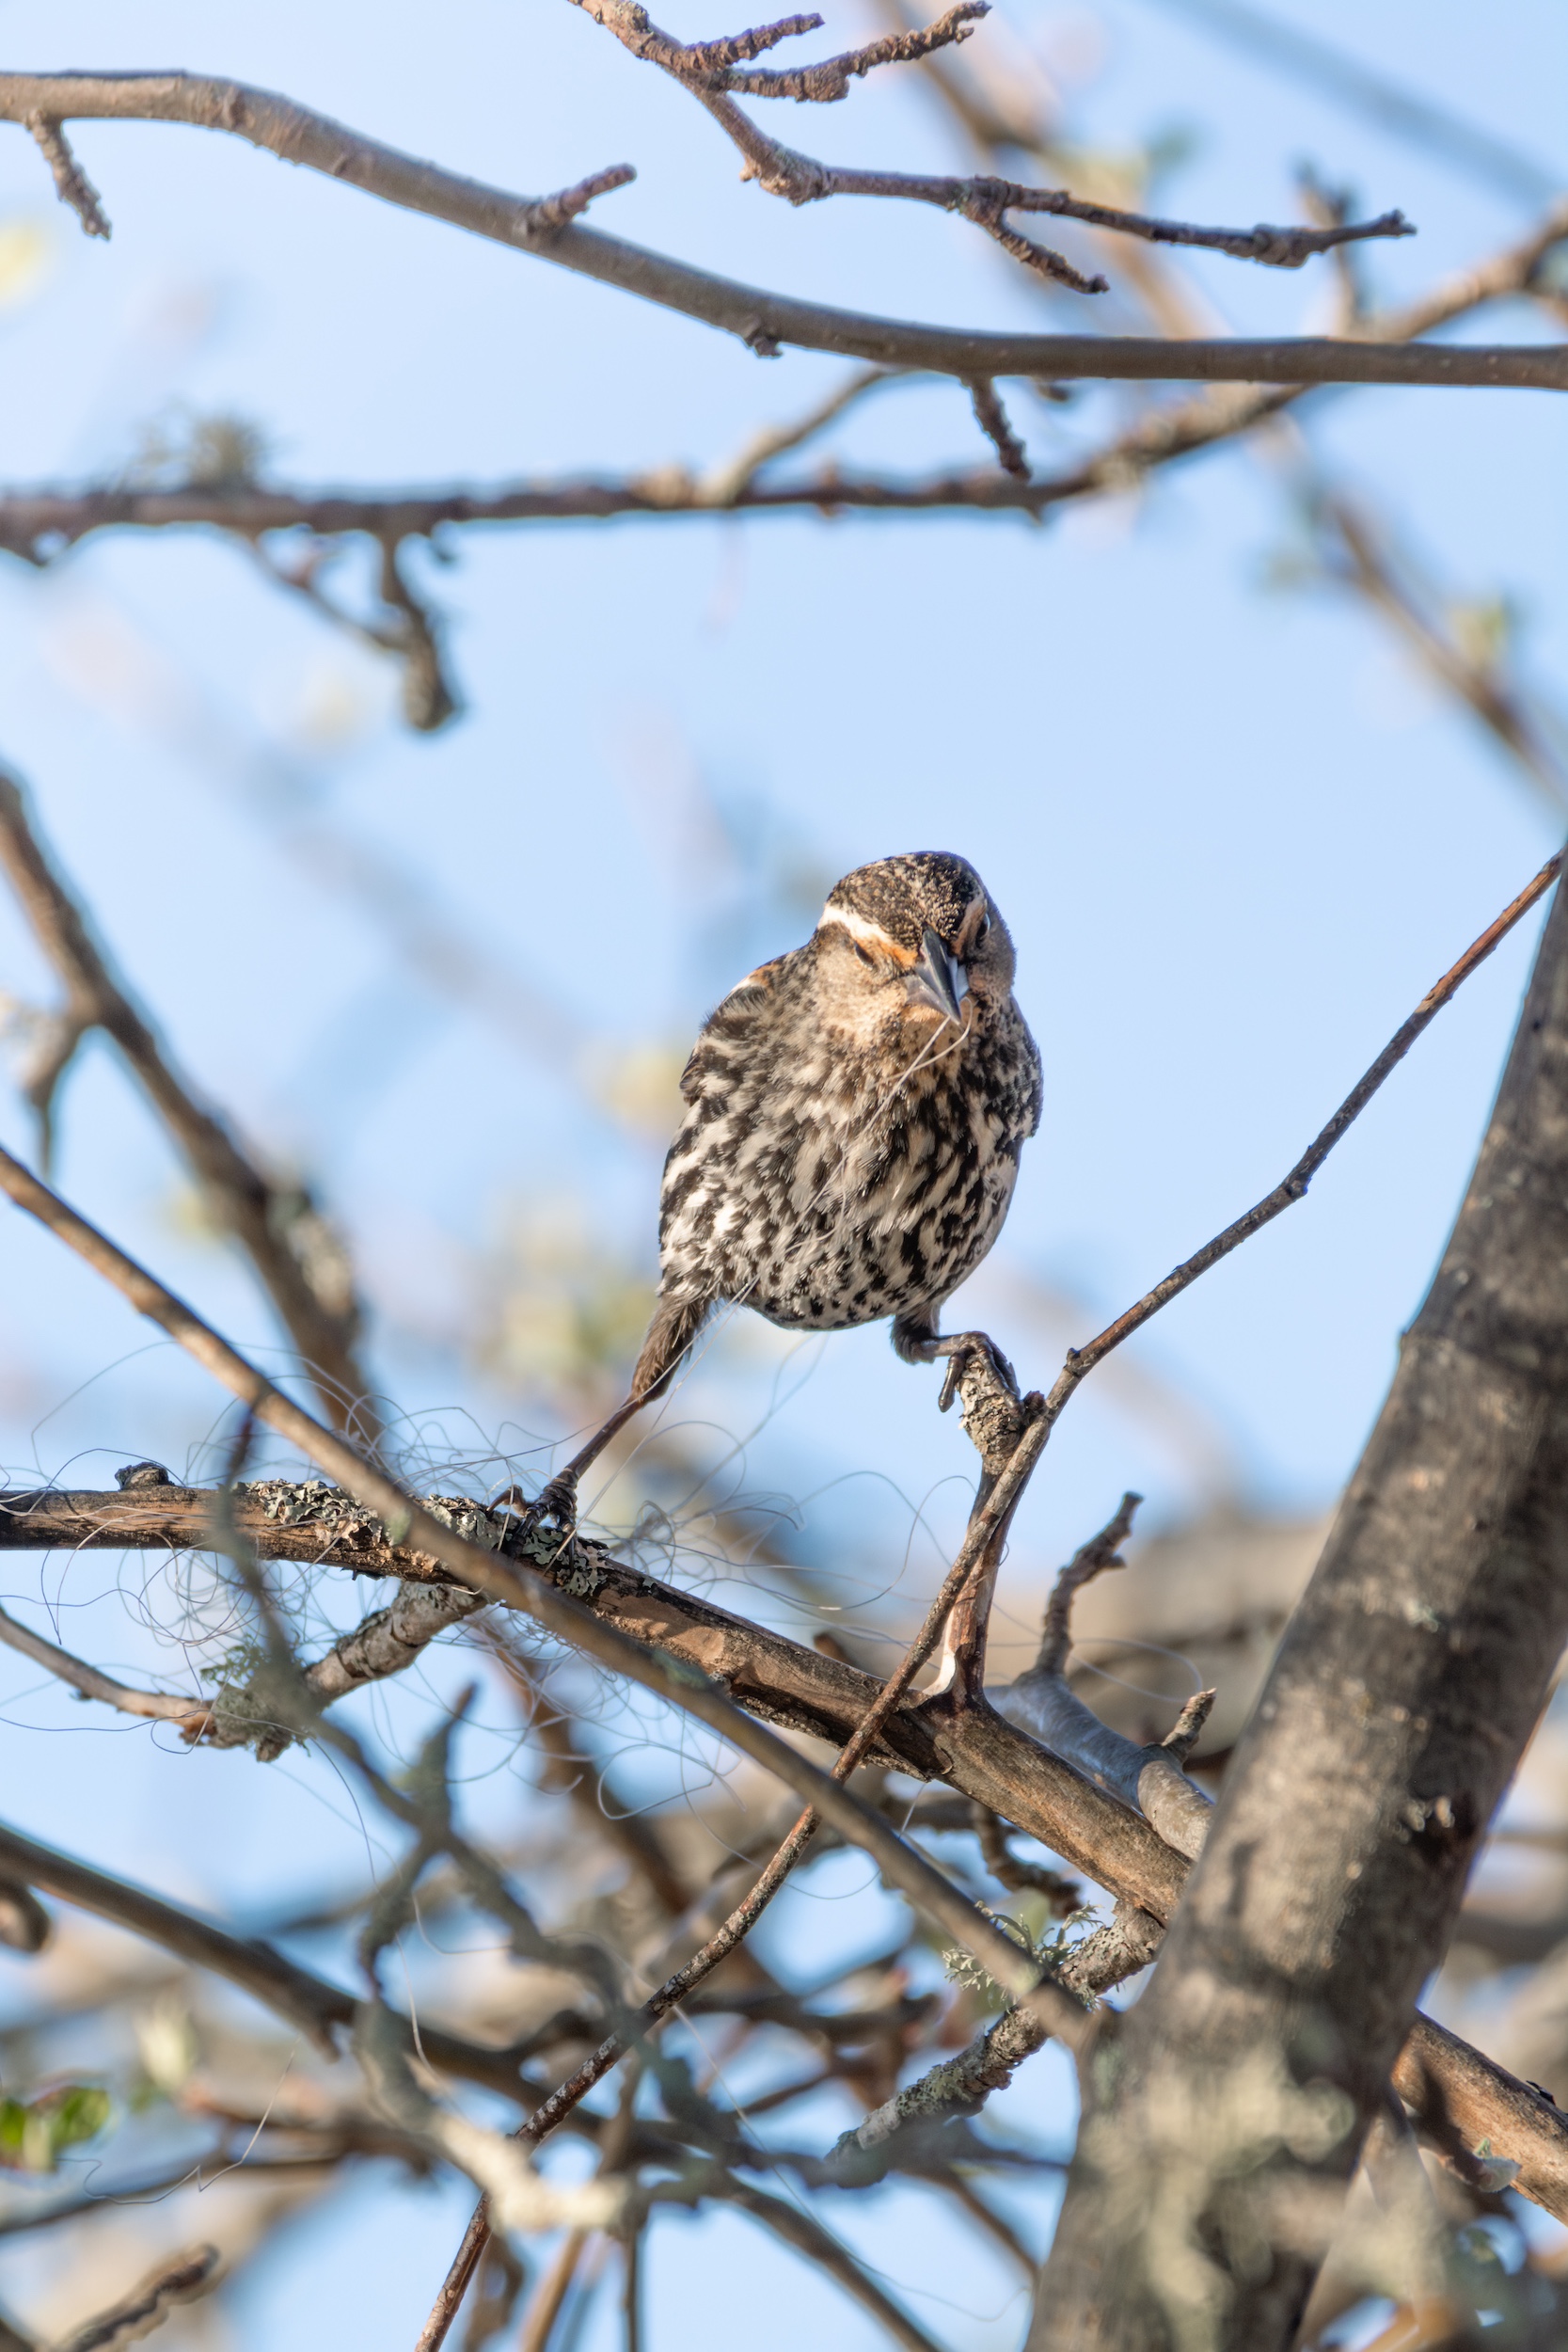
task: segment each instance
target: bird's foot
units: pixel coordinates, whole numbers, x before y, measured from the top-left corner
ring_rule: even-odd
[[[569,1536],[575,1528],[577,1517],[578,1473],[570,1468],[555,1474],[534,1496],[529,1497],[515,1484],[492,1500],[491,1510],[511,1510],[519,1513],[527,1528],[549,1522]]]
[[[973,1331],[933,1341],[930,1353],[932,1360],[946,1358],[946,1370],[939,1399],[939,1410],[948,1412],[966,1377],[975,1374],[984,1387],[993,1391],[1000,1391],[1008,1402],[1016,1405],[1021,1399],[1015,1370],[987,1333]]]

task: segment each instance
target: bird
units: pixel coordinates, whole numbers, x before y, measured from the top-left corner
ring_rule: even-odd
[[[1015,953],[1007,927],[973,865],[951,851],[914,851],[862,865],[833,886],[811,937],[746,975],[705,1021],[679,1083],[686,1109],[666,1158],[660,1193],[658,1295],[625,1403],[532,1502],[532,1514],[570,1523],[579,1476],[629,1418],[664,1392],[716,1308],[743,1305],[785,1330],[837,1332],[892,1316],[892,1343],[904,1360],[922,1363],[987,1343],[979,1334],[942,1337],[941,1308],[993,1247],[1012,1200],[1022,1145],[1039,1126],[1043,1086],[1038,1050],[1014,997]]]

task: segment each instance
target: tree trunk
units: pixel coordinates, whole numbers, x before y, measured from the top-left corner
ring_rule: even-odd
[[[1029,2352],[1275,2352],[1289,2346],[1424,1979],[1443,1955],[1472,1858],[1535,1724],[1568,1629],[1568,894],[1559,889],[1476,1173],[1429,1296],[1403,1343],[1395,1382],[1239,1750],[1211,1833],[1148,1993],[1098,2058],[1063,2217],[1042,2279]]]

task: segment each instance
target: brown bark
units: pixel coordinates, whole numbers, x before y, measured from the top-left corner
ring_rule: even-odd
[[[1412,2021],[1419,1985],[1445,1950],[1471,1861],[1538,1717],[1568,1624],[1568,910],[1558,896],[1480,1160],[1433,1286],[1403,1346],[1394,1386],[1259,1702],[1150,1990],[1101,2074],[1031,2335],[1032,2352],[1095,2346],[1109,2352],[1265,2352],[1289,2345],[1362,2142]]]

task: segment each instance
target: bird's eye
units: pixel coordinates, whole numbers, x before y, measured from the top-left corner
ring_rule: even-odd
[[[874,966],[876,960],[870,951],[863,945],[859,941],[851,940],[853,949],[858,958],[867,966]]]
[[[989,913],[983,917],[976,934],[976,944],[982,943],[988,936],[991,928],[991,919]]]

